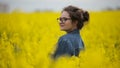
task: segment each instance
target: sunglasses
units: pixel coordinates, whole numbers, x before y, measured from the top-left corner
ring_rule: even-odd
[[[57,18],[57,20],[60,24],[60,22],[64,23],[68,20],[71,20],[71,18],[68,18],[65,17],[61,18]]]

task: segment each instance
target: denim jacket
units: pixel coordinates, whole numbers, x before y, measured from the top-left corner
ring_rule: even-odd
[[[66,34],[59,38],[57,45],[57,47],[55,53],[53,54],[53,58],[56,58],[64,55],[73,56],[74,55],[75,56],[79,56],[79,54],[80,50],[84,49],[84,44],[81,38],[80,33],[78,29],[76,29]]]

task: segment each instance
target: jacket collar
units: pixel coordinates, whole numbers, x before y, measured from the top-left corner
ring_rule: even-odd
[[[69,32],[66,33],[68,34],[72,34],[79,33],[79,30],[77,29],[75,29]]]

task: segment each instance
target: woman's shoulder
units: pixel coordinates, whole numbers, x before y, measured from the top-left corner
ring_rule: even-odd
[[[64,34],[66,35],[61,36],[58,41],[58,43],[61,43],[59,44],[63,43],[72,44],[71,40],[68,34]]]
[[[69,40],[69,36],[70,35],[66,34],[62,36],[58,39],[64,41],[68,41]]]

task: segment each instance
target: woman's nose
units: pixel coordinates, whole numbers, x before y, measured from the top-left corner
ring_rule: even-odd
[[[63,21],[58,22],[61,24],[62,22]]]
[[[65,22],[63,21],[58,22],[61,24]]]

